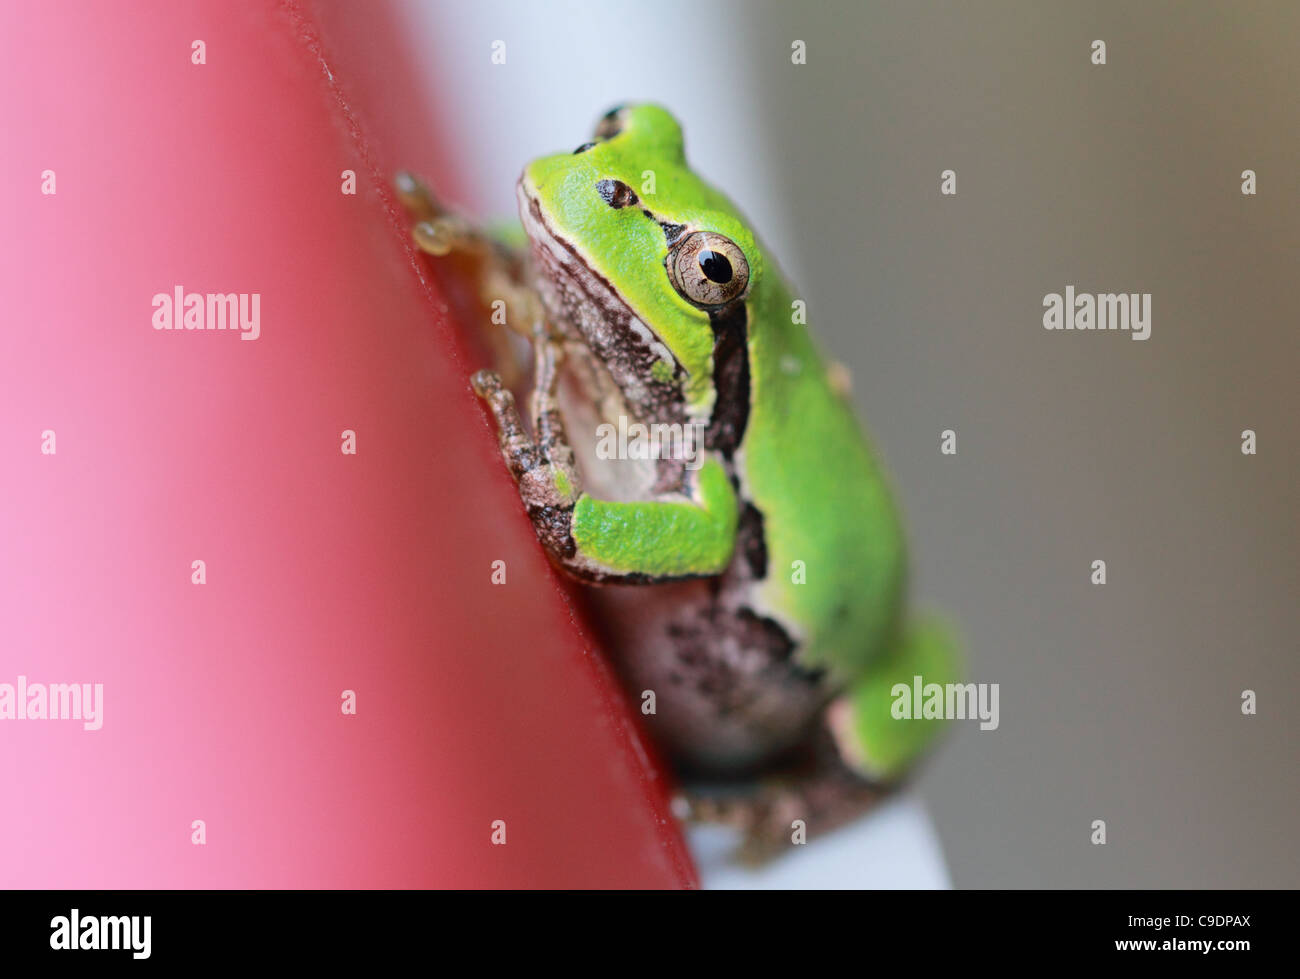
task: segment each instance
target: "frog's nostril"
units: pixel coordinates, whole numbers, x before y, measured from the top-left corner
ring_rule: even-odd
[[[597,142],[585,142],[579,146],[573,151],[573,155],[575,155],[583,153],[597,145]]]
[[[606,204],[615,209],[619,209],[638,204],[638,198],[634,191],[626,184],[621,181],[609,179],[602,179],[596,185],[596,189]]]

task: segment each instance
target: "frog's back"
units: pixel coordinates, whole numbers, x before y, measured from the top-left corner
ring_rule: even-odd
[[[801,665],[828,668],[843,679],[861,671],[885,648],[898,624],[905,579],[905,545],[891,491],[846,398],[834,389],[806,327],[792,322],[790,292],[774,273],[755,302],[749,332],[752,395],[750,415],[738,459],[742,492],[763,516],[767,577],[755,588],[760,609],[793,631]]]

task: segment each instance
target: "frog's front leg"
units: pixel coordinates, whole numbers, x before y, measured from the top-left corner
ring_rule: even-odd
[[[536,388],[533,397],[533,435],[526,430],[517,408],[515,398],[496,372],[488,370],[478,371],[471,379],[473,390],[485,401],[496,423],[502,455],[540,540],[561,563],[572,558],[570,529],[573,509],[578,497],[580,482],[554,401],[554,392],[558,353],[555,345],[547,340],[539,329],[535,344],[535,368],[537,379],[545,385]]]
[[[419,250],[455,265],[457,272],[470,279],[478,302],[484,312],[491,310],[493,327],[484,332],[494,367],[505,376],[507,386],[513,388],[522,380],[527,359],[519,354],[520,337],[528,338],[530,326],[541,316],[540,301],[528,280],[524,253],[487,234],[444,206],[422,180],[403,170],[396,175],[394,185],[398,198],[412,219],[411,236]],[[504,325],[518,336],[512,338],[499,327],[498,310],[504,304]]]
[[[408,171],[397,173],[394,184],[399,199],[414,222],[411,229],[412,239],[423,252],[436,257],[458,254],[470,260],[475,269],[481,296],[489,303],[498,299],[505,302],[507,310],[506,325],[525,338],[531,326],[541,315],[539,300],[526,278],[522,253],[489,236],[438,201],[425,183]]]
[[[571,574],[589,581],[635,583],[718,575],[729,565],[735,545],[738,509],[734,488],[721,464],[710,458],[695,472],[686,472],[680,492],[662,493],[644,501],[601,501],[584,492],[556,399],[558,343],[539,335],[536,339],[536,385],[533,396],[533,435],[525,431],[513,397],[493,371],[479,371],[471,380],[476,393],[485,400],[496,421],[502,452],[539,538],[556,562]]]
[[[439,202],[425,183],[409,171],[399,171],[394,179],[394,187],[403,206],[415,222],[412,229],[413,241],[428,254],[441,257],[457,251],[486,256],[495,248],[491,240]]]

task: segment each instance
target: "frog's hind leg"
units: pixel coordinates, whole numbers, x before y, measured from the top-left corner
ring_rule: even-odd
[[[922,704],[911,703],[918,679],[923,689],[934,683],[946,692],[948,684],[958,684],[963,667],[950,629],[935,618],[919,618],[907,624],[893,650],[856,679],[828,709],[828,725],[842,760],[853,770],[876,782],[892,782],[902,777],[944,729],[943,705],[932,717]]]
[[[942,719],[904,719],[894,715],[895,687],[901,683],[910,694],[916,676],[942,685],[958,680],[956,650],[946,630],[934,622],[920,621],[907,629],[895,650],[832,703],[803,764],[764,778],[747,793],[726,795],[698,791],[686,797],[688,819],[729,824],[743,833],[738,856],[744,863],[762,863],[792,848],[801,827],[809,840],[862,817],[895,787],[941,731]]]

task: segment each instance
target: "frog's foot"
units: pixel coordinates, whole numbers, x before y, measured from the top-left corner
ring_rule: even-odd
[[[503,384],[500,376],[494,371],[482,370],[472,376],[471,384],[475,392],[487,405],[492,414],[498,430],[498,438],[503,457],[513,478],[519,483],[531,472],[542,464],[543,457],[534,441],[524,427],[517,408],[514,396]]]
[[[740,796],[722,796],[700,793],[687,795],[689,818],[695,821],[725,824],[741,832],[741,841],[733,856],[736,861],[749,866],[758,866],[786,853],[797,851],[799,846],[856,820],[872,809],[889,791],[888,787],[867,782],[833,758],[828,757],[811,773],[762,780],[749,792]]]
[[[495,369],[504,376],[506,387],[515,388],[522,382],[528,359],[519,349],[526,346],[520,338],[529,338],[532,324],[541,316],[541,302],[527,281],[524,254],[481,232],[472,224],[442,204],[422,180],[403,170],[393,179],[397,196],[412,220],[411,233],[413,242],[424,253],[447,260],[472,282],[475,295],[485,317],[490,316],[492,325],[484,333]],[[517,335],[513,339],[501,324]]]
[[[414,220],[421,221],[432,220],[444,211],[426,184],[415,175],[407,171],[399,171],[394,178],[394,188],[401,203]]]
[[[407,171],[399,171],[394,179],[394,186],[399,199],[413,221],[412,236],[416,246],[428,254],[440,257],[455,253],[465,255],[481,265],[478,269],[484,286],[495,286],[529,295],[527,312],[535,312],[531,293],[524,279],[521,255],[483,232],[440,202],[422,180]],[[526,336],[535,317],[522,315],[512,327]],[[501,296],[508,301],[515,296]],[[521,294],[518,298],[522,305],[524,300]]]
[[[448,209],[436,198],[425,182],[408,171],[399,171],[394,178],[394,187],[400,201],[414,222],[412,232],[415,243],[426,253],[440,257],[456,251],[479,255],[487,254],[493,247],[492,242],[461,217]]]
[[[415,243],[423,252],[436,257],[441,257],[456,251],[475,253],[478,245],[474,230],[462,220],[454,216],[445,216],[417,222],[412,228],[412,237]]]

